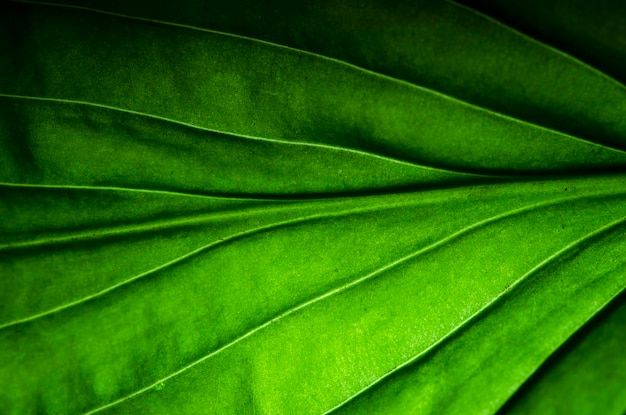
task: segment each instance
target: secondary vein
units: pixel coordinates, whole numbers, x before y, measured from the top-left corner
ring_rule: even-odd
[[[562,248],[545,259],[515,281],[494,298],[430,346],[394,368],[334,407],[323,413],[322,415],[327,415],[337,410],[383,381],[389,378],[402,369],[414,363],[443,345],[449,339],[462,330],[474,323],[488,310],[498,303],[513,291],[532,275],[539,271],[553,261],[589,239],[598,236],[611,230],[626,222],[626,217],[622,217],[587,234]]]
[[[194,30],[213,34],[241,39],[266,45],[276,48],[288,50],[296,53],[309,55],[324,60],[330,61],[340,65],[347,66],[355,70],[363,72],[375,77],[383,78],[394,83],[398,83],[439,97],[457,104],[471,108],[477,111],[486,113],[497,118],[505,119],[510,122],[517,123],[554,134],[609,150],[626,153],[626,150],[610,146],[576,136],[557,130],[504,114],[455,97],[436,90],[372,70],[358,66],[349,62],[308,51],[255,38],[188,25],[177,23],[129,15],[87,7],[57,3],[28,0],[5,0],[17,3],[72,9],[102,14],[122,18],[153,23],[190,30]],[[573,57],[568,55],[571,59],[587,68],[591,67]],[[559,51],[563,54],[567,55],[564,51]],[[619,81],[613,80],[620,85]],[[448,0],[450,4],[454,3]]]
[[[342,151],[380,159],[386,161],[400,164],[422,169],[464,176],[475,177],[498,177],[502,178],[519,177],[519,176],[474,173],[441,168],[440,167],[430,166],[389,156],[348,147],[343,147],[320,143],[288,140],[248,135],[223,131],[202,126],[161,116],[138,111],[94,102],[50,97],[46,97],[30,96],[0,93],[0,97],[16,99],[53,102],[66,104],[90,106],[139,116],[179,125],[190,128],[215,134],[248,140],[268,142],[285,145],[301,146],[319,148],[336,151]]]
[[[565,51],[548,44],[536,38],[513,27],[498,19],[466,5],[453,0],[443,0],[460,9],[465,10],[482,18],[526,40],[561,56],[567,59],[612,83],[619,88],[626,92],[626,85],[600,69],[572,55]]]
[[[247,332],[221,347],[174,372],[132,393],[114,401],[86,412],[82,415],[91,415],[124,402],[154,388],[154,387],[175,377],[198,365],[216,355],[226,350],[270,325],[306,308],[313,304],[331,297],[352,288],[412,259],[446,244],[466,234],[491,223],[538,208],[568,202],[574,199],[582,199],[596,195],[588,195],[580,197],[537,203],[502,213],[474,223],[429,245],[399,259],[383,266],[372,272],[348,283],[328,291],[312,299],[297,305]],[[412,359],[380,378],[376,383],[387,377],[392,373],[407,365],[457,331],[464,325],[516,286],[529,274],[524,276],[515,282],[496,298],[447,335],[443,339]],[[558,254],[555,254],[530,271],[533,272]],[[364,391],[364,389],[348,399],[352,399]],[[580,241],[580,240],[568,245],[567,249]],[[589,234],[582,239],[586,239],[592,235]],[[617,226],[615,222],[609,226]],[[623,217],[619,222],[626,221]],[[339,405],[343,405],[346,401]]]

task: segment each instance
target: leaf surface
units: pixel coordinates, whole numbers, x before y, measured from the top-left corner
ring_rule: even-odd
[[[189,2],[179,5],[75,0],[60,4],[5,1],[1,2],[0,114],[0,412],[12,414],[174,413],[391,413],[557,413],[568,388],[591,389],[570,407],[579,413],[620,413],[626,404],[623,378],[592,362],[623,362],[619,350],[626,271],[626,88],[584,53],[568,54],[461,4],[436,1],[397,4],[315,1],[305,6],[251,2]],[[589,374],[578,367],[589,354]]]

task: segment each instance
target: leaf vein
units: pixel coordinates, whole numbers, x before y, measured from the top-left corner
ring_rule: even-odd
[[[549,256],[516,280],[494,298],[467,318],[437,341],[424,350],[397,366],[368,385],[334,407],[323,413],[322,415],[330,414],[383,381],[389,378],[402,369],[414,363],[443,345],[449,339],[456,334],[472,324],[484,314],[488,310],[512,292],[526,280],[531,276],[553,261],[577,246],[591,238],[601,235],[626,222],[626,216],[619,219],[590,232]]]
[[[607,73],[592,65],[563,50],[553,46],[517,29],[502,21],[492,16],[464,4],[462,4],[454,0],[443,0],[458,8],[463,9],[484,19],[512,33],[553,53],[555,53],[567,59],[614,84],[622,90],[626,91],[626,86],[621,82]]]
[[[227,236],[195,249],[156,267],[127,279],[88,296],[83,297],[79,299],[45,311],[17,320],[2,324],[0,324],[0,330],[12,326],[29,322],[79,305],[93,299],[98,298],[119,288],[127,285],[141,278],[144,278],[157,272],[175,265],[190,258],[220,246],[249,236],[283,227],[291,226],[311,221],[320,220],[354,214],[364,213],[372,211],[391,209],[401,206],[407,206],[406,202],[397,202],[384,205],[384,206],[371,205],[364,208],[355,208],[331,213],[313,214],[294,218],[250,229]],[[420,203],[416,199],[415,203]]]
[[[616,291],[611,297],[599,306],[581,322],[579,327],[567,338],[562,339],[560,343],[555,346],[548,356],[543,360],[542,365],[562,346],[573,336],[580,331],[584,330],[584,326],[588,323],[597,315],[609,307],[615,299],[626,291],[626,285]],[[522,382],[514,388],[509,390],[510,393],[509,397],[514,395],[531,377],[535,372],[528,374]],[[501,411],[506,402],[502,402],[498,408],[493,411],[494,415],[502,415]]]
[[[6,187],[23,188],[33,188],[82,190],[95,191],[132,192],[164,195],[184,197],[189,197],[207,199],[230,200],[243,201],[247,200],[254,201],[266,201],[271,202],[286,201],[305,201],[311,199],[297,199],[262,197],[227,195],[194,193],[181,191],[155,189],[111,186],[89,185],[42,184],[4,182],[0,182],[0,186]]]
[[[241,39],[311,56],[336,63],[370,75],[376,77],[407,86],[469,108],[477,111],[486,113],[494,117],[504,119],[510,122],[517,123],[536,129],[561,136],[584,143],[619,152],[626,153],[626,149],[621,149],[573,135],[501,113],[496,111],[455,97],[425,86],[420,85],[353,64],[349,62],[316,53],[279,44],[255,38],[183,24],[116,13],[94,8],[49,2],[42,2],[30,0],[5,0],[17,3],[28,4],[79,10],[113,16],[128,19],[153,23],[193,30]],[[589,65],[570,56],[572,60],[592,69]],[[153,116],[164,120],[185,124],[185,123],[164,118]],[[192,125],[187,124],[191,127],[200,128],[210,131],[219,132]],[[554,48],[561,54],[568,55],[564,52]],[[243,137],[252,139],[255,137],[239,135]],[[530,39],[527,35],[520,33],[520,35]],[[623,88],[625,87],[617,81],[613,80]],[[602,71],[594,70],[602,75]],[[608,75],[604,74],[607,78],[612,79]],[[447,0],[451,4],[455,4],[451,1]],[[465,7],[458,4],[457,7]],[[473,9],[467,8],[476,13]]]
[[[504,176],[491,174],[467,172],[425,165],[410,161],[403,160],[398,158],[366,151],[348,147],[335,146],[321,143],[297,141],[255,136],[217,130],[161,116],[109,105],[94,102],[48,97],[27,96],[10,94],[0,93],[0,97],[27,100],[62,103],[65,104],[89,106],[126,113],[179,125],[196,130],[217,134],[230,136],[246,140],[266,142],[277,144],[320,148],[335,151],[342,151],[380,159],[386,161],[422,169],[443,172],[458,175],[474,177],[497,177],[501,178],[520,177],[507,175]]]
[[[502,213],[477,222],[443,238],[436,242],[377,269],[366,275],[341,286],[335,288],[305,302],[299,304],[247,332],[208,354],[184,366],[180,369],[130,394],[102,406],[90,410],[82,415],[91,415],[124,402],[154,388],[154,387],[179,375],[233,346],[274,323],[283,319],[318,302],[347,290],[414,258],[444,245],[455,239],[491,223],[532,210],[538,207],[543,207],[561,203],[566,203],[570,200],[580,198],[568,198],[569,200],[552,201],[543,203],[537,203]],[[497,300],[522,281],[518,280],[494,300],[485,307]],[[402,367],[408,365],[413,359],[395,369],[379,379],[378,382]],[[467,320],[443,338],[450,336],[469,320]],[[425,351],[432,350],[440,341]],[[470,319],[474,318],[477,314],[473,314]],[[360,391],[349,400],[361,393]],[[626,218],[622,218],[619,222],[626,220]],[[615,221],[611,226],[617,226]],[[555,257],[556,253],[549,258]],[[585,238],[590,237],[589,233]],[[538,267],[543,265],[543,261]],[[426,352],[422,352],[419,356]]]

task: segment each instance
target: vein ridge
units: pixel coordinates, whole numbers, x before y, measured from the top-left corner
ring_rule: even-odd
[[[517,123],[571,139],[617,152],[626,153],[626,149],[622,149],[593,141],[518,118],[513,117],[479,105],[469,102],[430,88],[359,66],[343,60],[296,48],[251,37],[183,24],[129,15],[81,6],[66,4],[32,0],[5,0],[16,3],[28,4],[86,11],[134,20],[148,22],[231,37],[264,44],[270,46],[312,56],[346,66],[358,71],[362,72],[416,89],[477,111],[486,113],[497,118],[501,118],[513,123]],[[545,47],[555,51],[585,66],[609,79],[626,89],[621,83],[600,71],[558,49],[545,45]],[[543,45],[541,42],[501,23],[468,7],[455,3],[451,0],[444,0],[449,3],[469,10],[497,23],[522,36]],[[240,135],[240,137],[253,138],[249,136]],[[161,118],[173,122],[177,121]],[[205,129],[214,132],[220,131]]]
[[[546,358],[542,362],[538,367],[539,369],[551,357],[574,335],[584,329],[585,325],[601,312],[610,306],[613,301],[623,293],[626,291],[626,285],[616,291],[611,297],[599,306],[588,316],[581,323],[579,327],[571,333],[570,337],[562,340],[559,344],[557,344]],[[511,390],[509,397],[513,397],[526,383],[535,373],[535,371],[526,376],[523,382],[520,383],[515,389]],[[502,402],[494,411],[494,415],[502,415],[500,412],[506,402]]]
[[[86,101],[57,98],[28,96],[0,93],[0,97],[16,99],[61,103],[68,104],[90,106],[139,116],[175,124],[201,131],[234,137],[247,140],[258,141],[287,145],[321,148],[336,151],[343,151],[369,157],[377,158],[385,161],[410,166],[416,168],[463,176],[476,177],[497,177],[506,178],[519,176],[474,173],[436,167],[403,160],[394,157],[348,147],[343,147],[320,143],[313,142],[295,141],[248,135],[218,130],[200,126],[198,125],[161,116],[109,105]],[[22,2],[14,0],[7,0],[11,1]]]
[[[456,0],[443,0],[448,3],[459,8],[466,10],[482,18],[519,36],[552,52],[556,53],[573,62],[583,67],[601,77],[614,84],[626,92],[626,87],[623,83],[602,70],[571,54],[534,37],[488,14],[482,12],[470,6],[460,3]]]
[[[125,280],[92,294],[43,312],[6,323],[0,325],[0,330],[12,326],[29,322],[73,307],[102,296],[142,278],[144,278],[162,270],[176,265],[190,258],[225,244],[256,234],[283,227],[290,226],[311,221],[320,220],[354,214],[364,213],[372,211],[391,209],[407,205],[403,202],[397,202],[388,204],[383,206],[373,205],[361,208],[348,209],[336,212],[311,214],[265,225],[232,234],[195,249],[156,267]]]
[[[323,413],[323,415],[330,414],[383,381],[389,378],[402,369],[416,362],[426,355],[440,347],[449,339],[454,335],[472,324],[485,313],[489,309],[515,290],[519,286],[531,276],[556,259],[587,240],[605,233],[626,222],[626,217],[622,217],[590,232],[567,245],[549,256],[516,280],[498,295],[467,318],[440,339],[428,347],[404,362],[394,368],[334,407]]]
[[[54,184],[37,184],[9,182],[0,182],[0,186],[4,187],[23,188],[67,189],[95,191],[104,191],[140,193],[167,195],[196,198],[241,201],[266,201],[270,202],[289,201],[296,201],[296,199],[263,198],[247,197],[225,196],[220,195],[193,193],[189,192],[166,190],[143,188],[91,185],[76,185]]]
[[[283,319],[311,305],[356,286],[368,280],[418,256],[444,245],[453,240],[484,226],[502,219],[529,211],[539,207],[543,207],[561,203],[566,203],[574,199],[583,199],[590,196],[576,197],[529,205],[493,216],[474,223],[429,245],[373,271],[366,275],[341,286],[337,287],[307,301],[297,305],[256,327],[206,355],[186,365],[174,372],[128,395],[104,405],[85,412],[83,415],[90,415],[112,407],[152,389],[156,386],[177,376],[196,366],[278,321]],[[530,273],[528,273],[509,286],[506,290],[446,336],[411,360],[393,370],[376,381],[376,384],[401,368],[409,364],[418,357],[429,351],[459,330],[472,319],[520,283]],[[555,257],[557,253],[530,271],[531,274]],[[361,393],[361,391],[336,407],[329,410],[325,414],[344,404]],[[608,226],[614,226],[626,220],[626,217]],[[581,240],[577,240],[565,249],[569,249]],[[582,239],[586,239],[593,235],[589,234]],[[373,387],[373,383],[363,390]],[[603,227],[603,232],[608,227]]]

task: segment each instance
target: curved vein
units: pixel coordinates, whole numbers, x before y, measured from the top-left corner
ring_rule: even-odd
[[[229,200],[240,201],[263,201],[274,202],[305,201],[310,199],[265,198],[259,198],[248,196],[243,197],[219,195],[215,194],[205,194],[168,190],[151,189],[130,187],[105,186],[89,185],[73,185],[51,184],[38,184],[22,183],[0,182],[0,186],[4,187],[25,188],[60,189],[99,191],[130,192],[154,194],[182,197],[189,197],[207,199]]]
[[[429,190],[436,190],[448,187],[450,182],[434,183],[416,183],[415,187],[403,186],[391,187],[391,190],[383,189],[364,189],[351,192],[324,193],[298,194],[284,194],[271,197],[258,197],[251,195],[240,196],[227,194],[223,195],[217,194],[207,194],[168,190],[129,187],[86,185],[42,184],[19,183],[13,182],[0,182],[0,187],[71,190],[100,191],[143,193],[167,196],[188,197],[206,199],[259,202],[272,202],[288,204],[297,203],[305,203],[315,201],[326,201],[349,200],[379,196],[393,196]],[[483,185],[491,182],[467,182],[462,184],[467,186],[476,185]],[[520,179],[519,183],[526,183],[523,177],[510,177],[502,176],[501,179]],[[503,184],[511,183],[511,181],[497,182]],[[547,179],[560,179],[556,177],[547,177]],[[431,184],[440,185],[440,188]],[[535,179],[542,176],[534,176]],[[458,188],[464,187],[458,184]]]
[[[567,338],[563,339],[559,344],[555,346],[548,356],[546,356],[538,366],[537,369],[541,368],[569,339],[584,329],[587,323],[604,310],[609,307],[614,300],[626,291],[626,285],[619,289],[606,301],[599,306],[581,322],[579,327]],[[536,372],[536,370],[526,375],[523,381],[513,389],[507,391],[510,393],[507,399],[513,397],[526,383]],[[507,402],[507,400],[503,400],[493,412],[494,415],[504,415],[500,413],[503,407]]]
[[[155,194],[167,196],[188,197],[207,199],[261,202],[272,202],[289,204],[294,203],[304,203],[314,201],[324,201],[347,200],[377,196],[391,196],[415,192],[415,189],[397,190],[377,192],[368,190],[360,192],[358,190],[353,193],[316,193],[308,194],[304,197],[298,197],[303,194],[286,194],[274,197],[257,197],[250,195],[243,196],[195,193],[179,191],[152,189],[130,187],[83,185],[43,184],[18,183],[0,182],[0,187],[29,188],[54,189],[82,190],[93,191],[106,191]],[[501,179],[518,179],[518,177],[508,177],[502,176]],[[467,182],[468,186],[475,183]],[[435,183],[445,185],[448,183]],[[436,188],[428,187],[435,190]]]
[[[0,330],[12,326],[32,321],[79,305],[112,292],[121,287],[128,285],[137,280],[156,273],[167,268],[171,267],[192,257],[234,241],[256,234],[280,228],[317,220],[339,217],[354,214],[365,213],[378,210],[385,210],[410,205],[403,201],[402,202],[390,203],[381,207],[376,205],[359,208],[345,210],[337,212],[307,215],[254,228],[230,235],[202,246],[156,267],[113,285],[95,293],[76,300],[36,314],[6,323],[0,325]],[[418,199],[414,203],[419,203]]]
[[[520,277],[494,298],[467,318],[437,341],[424,350],[420,352],[377,379],[345,400],[322,414],[325,415],[333,412],[375,386],[389,378],[402,369],[414,363],[444,344],[449,339],[467,327],[471,325],[478,319],[488,310],[512,292],[528,278],[558,258],[577,246],[591,238],[601,235],[626,222],[626,216],[601,227],[572,242],[548,257],[542,261],[526,273]]]
[[[380,159],[386,161],[422,169],[435,171],[458,175],[474,177],[496,177],[507,178],[520,176],[506,176],[491,174],[484,174],[460,171],[425,165],[400,159],[394,157],[365,151],[347,147],[342,147],[319,143],[287,140],[249,135],[223,131],[202,126],[161,116],[114,106],[93,102],[67,99],[46,97],[28,96],[0,93],[0,97],[38,101],[43,101],[67,104],[90,106],[139,116],[179,125],[189,128],[211,133],[247,140],[267,142],[278,144],[319,148],[335,151],[342,151]]]
[[[330,290],[312,299],[294,306],[281,314],[252,329],[221,347],[174,372],[132,393],[112,402],[86,412],[82,415],[90,415],[117,405],[137,396],[179,375],[224,351],[276,322],[281,320],[314,304],[343,292],[375,277],[397,266],[426,253],[436,249],[464,235],[482,227],[500,220],[542,207],[568,202],[574,199],[581,199],[598,196],[599,194],[547,202],[537,203],[502,213],[474,223],[427,246],[381,267],[366,275],[343,285]],[[493,301],[486,306],[487,307],[505,294],[506,290]],[[359,392],[348,400],[350,400],[362,392]],[[479,313],[485,308],[473,315],[470,319]],[[450,332],[444,339],[454,333]],[[399,366],[390,374],[401,368]],[[522,281],[518,280],[513,285],[517,284]],[[427,351],[433,348],[436,344],[430,347]],[[402,367],[410,364],[406,362]],[[626,220],[624,217],[620,222]],[[585,239],[591,236],[587,235]]]
[[[443,0],[448,3],[461,9],[466,10],[516,35],[553,53],[555,53],[601,77],[614,84],[619,88],[626,91],[626,85],[605,72],[567,52],[542,41],[524,32],[523,32],[496,18],[464,4],[459,3],[454,0]]]
[[[380,78],[431,94],[462,106],[468,107],[476,111],[483,112],[497,118],[501,118],[513,123],[518,123],[528,127],[537,129],[602,148],[626,154],[626,149],[617,148],[580,137],[514,117],[460,99],[442,92],[398,78],[358,66],[349,62],[308,51],[271,42],[255,38],[188,25],[134,16],[81,6],[29,0],[5,0],[17,3],[37,5],[79,10],[133,20],[141,21],[198,31],[260,43],[269,46],[315,57],[319,59],[329,61]],[[203,128],[189,124],[160,117],[152,116],[163,120],[175,122],[197,128]],[[575,61],[588,68],[584,63],[570,56]],[[245,138],[255,138],[255,137],[240,135]],[[219,132],[220,131],[205,129],[209,131]],[[560,53],[568,55],[561,51]]]
[[[0,252],[8,250],[37,247],[46,245],[59,244],[70,242],[80,242],[118,236],[166,229],[180,226],[199,225],[211,220],[219,220],[237,217],[244,213],[261,214],[279,210],[283,212],[290,210],[296,210],[316,207],[322,209],[326,206],[318,204],[319,200],[313,202],[309,199],[296,200],[266,199],[271,202],[278,202],[265,205],[251,205],[237,206],[233,209],[188,214],[156,221],[149,220],[144,222],[134,223],[123,223],[112,226],[96,227],[63,232],[62,234],[45,238],[25,240],[20,242],[0,244]],[[400,202],[382,202],[375,200],[365,208],[339,211],[320,214],[326,217],[340,216],[369,211],[391,209],[401,206],[409,206],[422,203],[418,198],[411,200],[404,200]],[[334,204],[341,203],[344,198],[322,199],[322,201],[328,200]],[[111,190],[130,190],[126,189],[111,188]],[[293,219],[304,219],[307,217],[299,217]],[[349,197],[344,200],[354,199],[354,197]],[[6,185],[0,182],[0,186]],[[389,193],[390,197],[395,193]],[[251,199],[256,201],[261,199]]]
[[[10,250],[39,247],[47,245],[63,244],[69,242],[78,243],[128,235],[135,235],[153,231],[161,231],[172,228],[189,226],[194,225],[199,226],[212,220],[216,220],[227,219],[237,217],[243,213],[248,213],[248,210],[240,209],[232,211],[219,211],[200,214],[184,215],[163,220],[155,221],[148,220],[144,222],[91,228],[82,228],[76,231],[66,232],[58,236],[54,236],[46,238],[33,239],[25,240],[20,242],[0,244],[0,252]],[[272,210],[272,208],[259,210],[262,212]]]

